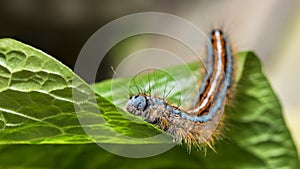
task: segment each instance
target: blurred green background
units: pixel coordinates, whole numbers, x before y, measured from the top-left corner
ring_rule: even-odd
[[[253,50],[261,57],[267,76],[282,102],[285,116],[300,153],[300,77],[300,50],[299,46],[300,40],[300,2],[296,0],[264,0],[266,1],[253,0],[241,1],[237,0],[215,1],[185,1],[173,0],[157,1],[159,0],[147,1],[133,0],[128,2],[112,0],[111,1],[81,0],[45,0],[41,1],[37,0],[0,0],[0,13],[1,19],[0,38],[10,37],[21,41],[42,50],[61,61],[71,68],[73,68],[77,57],[82,47],[88,38],[103,25],[118,18],[132,13],[153,11],[173,14],[186,19],[202,29],[207,31],[217,25],[222,25],[230,35],[237,51],[248,50]],[[136,49],[159,46],[158,41],[154,38],[146,38],[146,40],[142,37],[136,41],[145,43],[121,43],[116,46],[117,49],[111,51],[105,59],[103,64],[99,69],[98,81],[111,77],[110,65],[115,65],[116,60],[129,54]],[[169,46],[169,48],[176,50],[181,50],[180,48]]]

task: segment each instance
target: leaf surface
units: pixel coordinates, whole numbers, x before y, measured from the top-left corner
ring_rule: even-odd
[[[269,83],[262,72],[260,62],[253,52],[240,52],[235,60],[236,70],[235,89],[225,111],[226,118],[224,135],[226,139],[218,140],[215,145],[216,153],[209,151],[205,157],[204,152],[192,151],[190,155],[183,146],[178,146],[164,154],[146,159],[131,159],[115,156],[90,143],[98,142],[106,144],[141,144],[145,145],[163,143],[152,140],[143,141],[135,139],[152,136],[162,132],[154,126],[124,111],[124,105],[129,95],[122,90],[135,87],[130,78],[96,83],[92,88],[82,80],[68,68],[50,56],[27,45],[11,39],[0,39],[0,145],[0,168],[108,168],[154,168],[205,168],[209,169],[220,168],[300,168],[296,149],[284,120],[280,104]],[[186,69],[188,65],[181,65],[167,69],[167,73],[159,72],[139,76],[139,83],[141,89],[152,89],[152,93],[167,96],[168,101],[182,107],[188,106],[191,102],[195,88],[191,84],[200,79],[199,63],[191,63],[188,67],[190,71],[181,71]],[[132,93],[138,92],[139,88],[131,90]],[[176,88],[178,82],[181,86]],[[133,138],[128,139],[124,135]],[[97,93],[96,96],[92,89]]]

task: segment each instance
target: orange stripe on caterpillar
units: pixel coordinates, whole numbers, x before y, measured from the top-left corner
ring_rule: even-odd
[[[230,42],[229,44],[226,37],[221,30],[216,29],[211,32],[207,46],[207,53],[208,61],[207,73],[203,78],[197,97],[198,102],[195,106],[188,110],[183,110],[170,104],[163,99],[144,94],[138,94],[130,97],[126,105],[127,111],[137,116],[143,117],[147,122],[158,125],[163,130],[173,135],[174,141],[183,142],[187,143],[190,150],[192,144],[200,148],[204,145],[207,145],[212,148],[211,144],[213,141],[213,137],[219,135],[219,129],[222,123],[223,113],[227,92],[231,85],[233,63],[233,59]]]

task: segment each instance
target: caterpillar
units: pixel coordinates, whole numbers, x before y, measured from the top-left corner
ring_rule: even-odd
[[[206,65],[207,63],[206,73],[201,82],[198,93],[196,96],[194,106],[193,104],[189,110],[183,110],[175,106],[173,106],[163,99],[158,97],[154,97],[146,94],[140,94],[132,95],[127,102],[126,107],[127,111],[137,116],[141,116],[148,122],[157,125],[159,128],[172,135],[174,141],[187,144],[189,149],[194,145],[199,148],[203,147],[203,145],[207,145],[213,149],[212,145],[214,138],[220,135],[219,130],[222,125],[223,117],[224,119],[223,111],[225,106],[229,91],[232,85],[233,61],[232,47],[222,30],[218,29],[211,30],[211,32],[206,45],[207,51],[207,56]]]

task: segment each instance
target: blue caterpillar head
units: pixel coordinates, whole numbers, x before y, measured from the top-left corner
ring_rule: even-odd
[[[126,108],[128,112],[137,116],[141,116],[141,117],[145,118],[145,120],[151,123],[157,123],[159,120],[160,122],[161,117],[165,117],[170,115],[173,109],[169,110],[170,108],[164,100],[160,98],[157,98],[144,95],[136,95],[130,97],[126,105]]]

